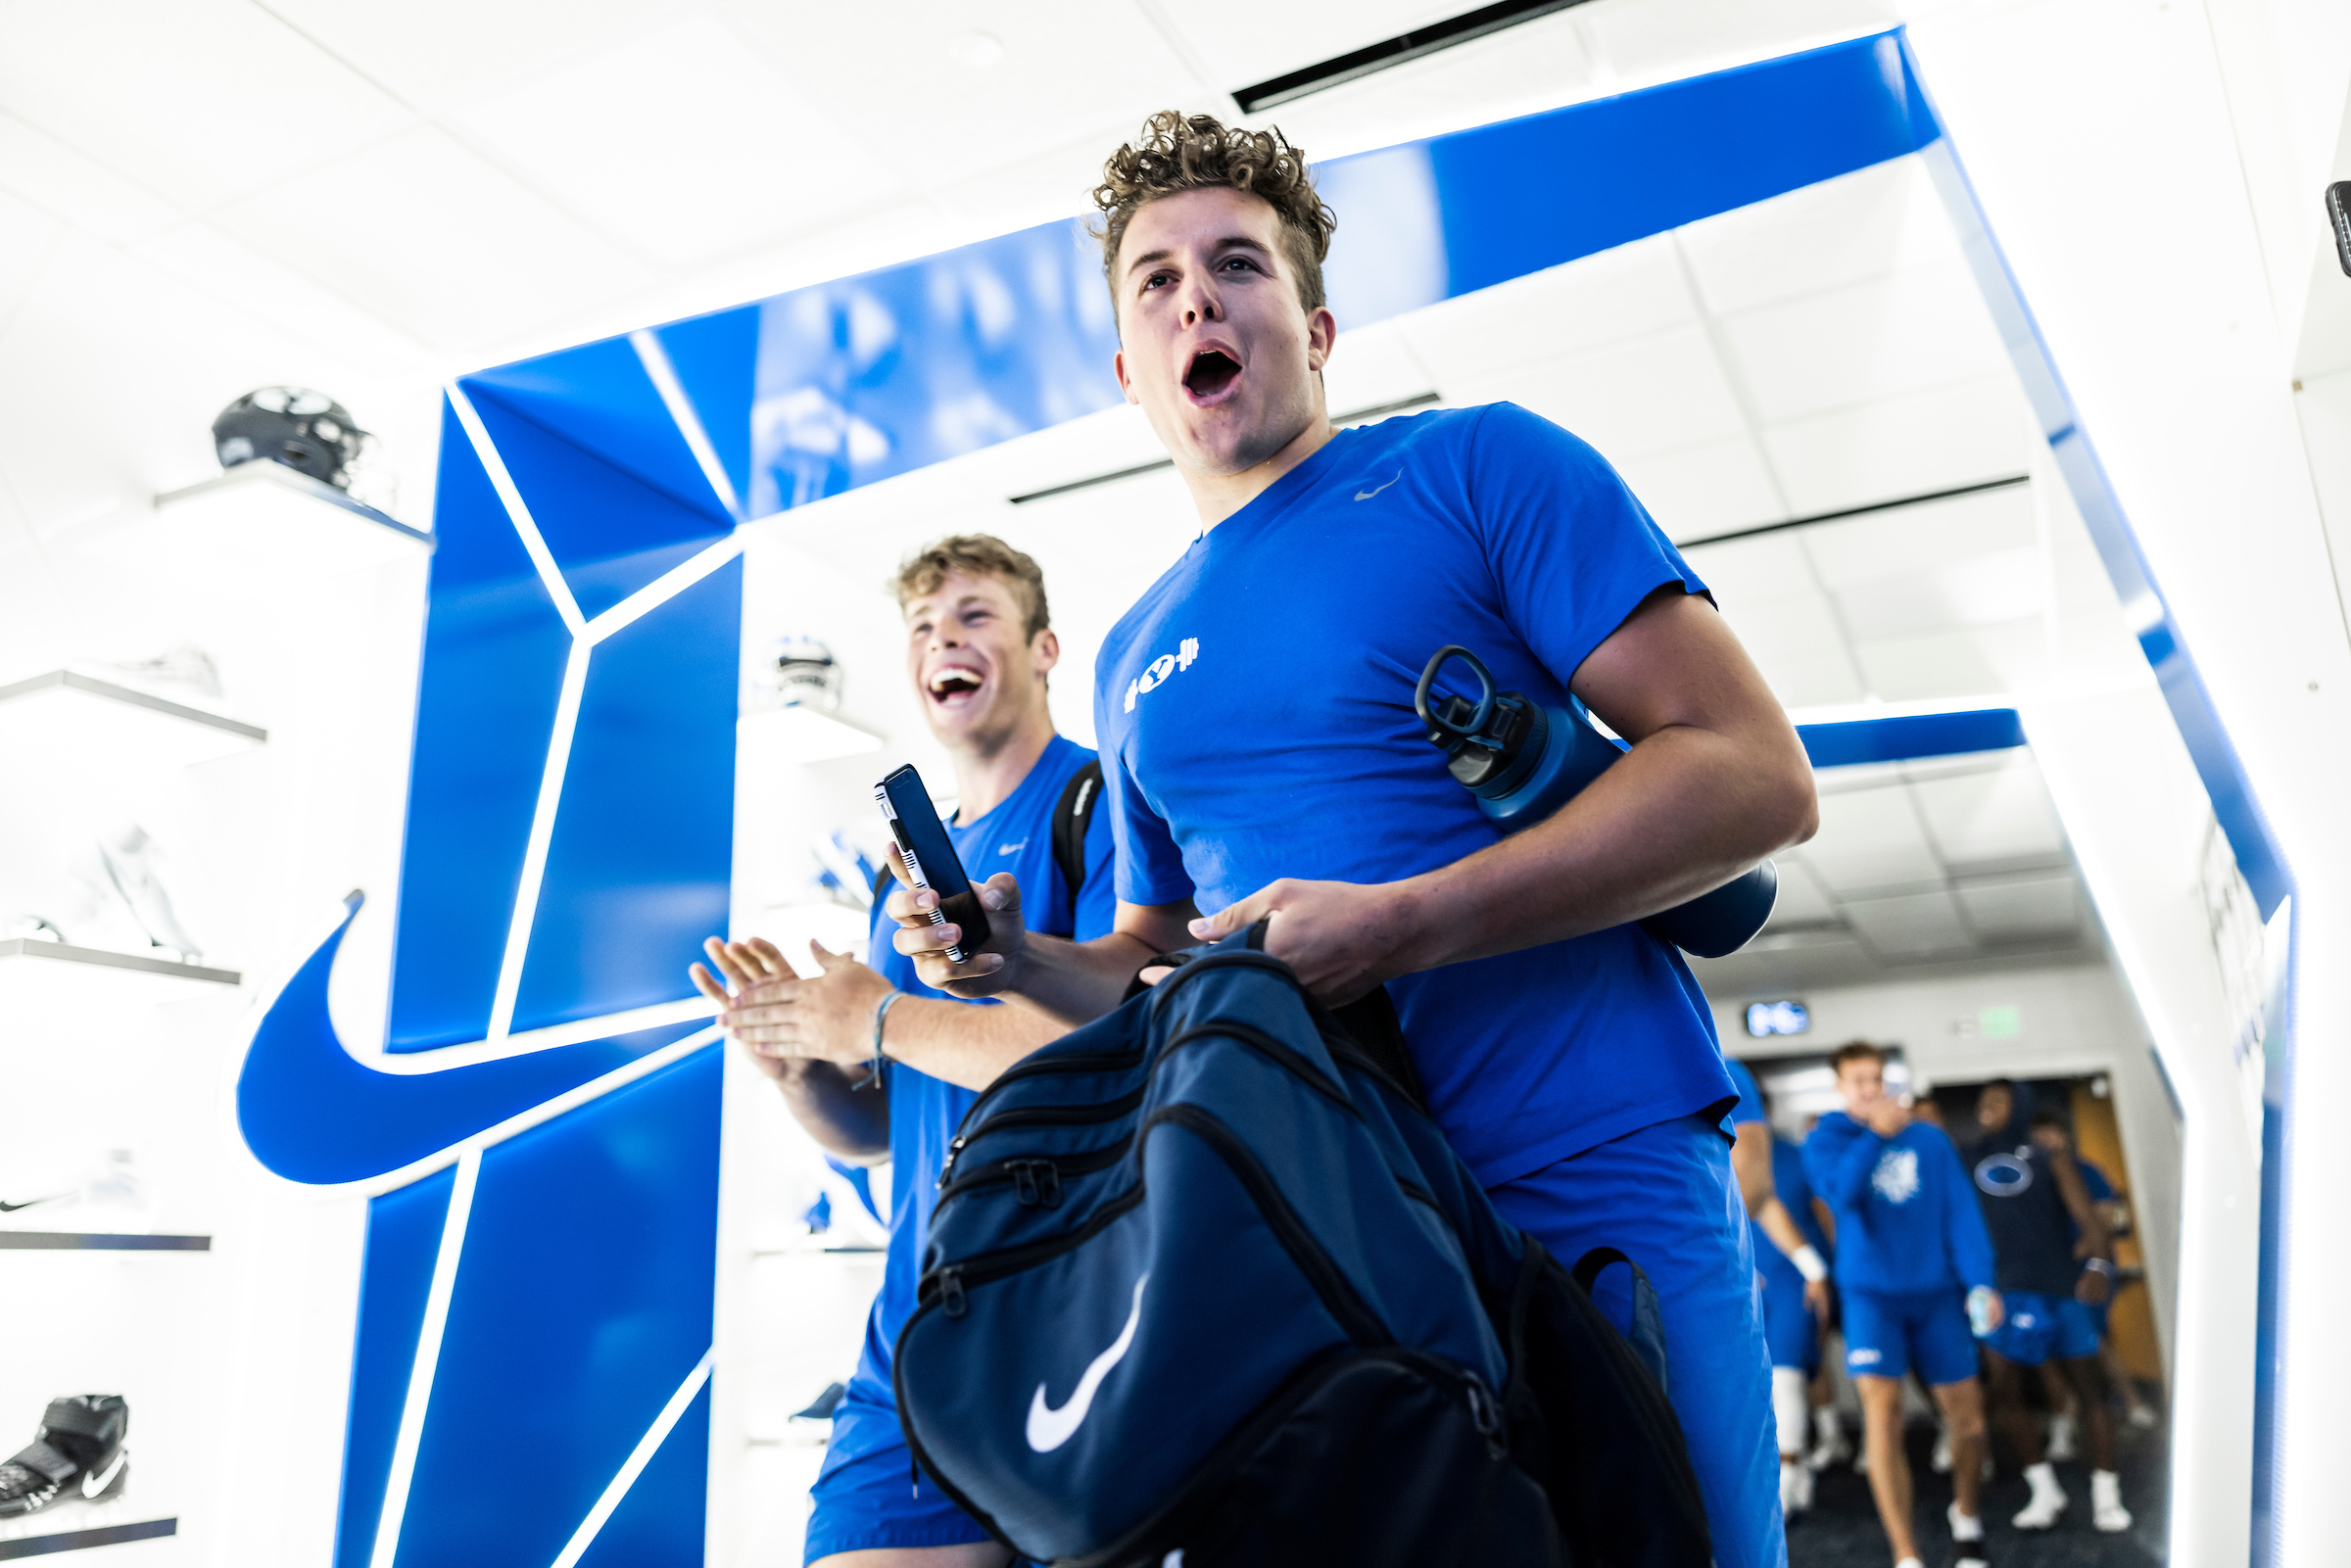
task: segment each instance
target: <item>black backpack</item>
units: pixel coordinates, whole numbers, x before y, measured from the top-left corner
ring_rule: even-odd
[[[1703,1502],[1663,1383],[1663,1338],[1654,1292],[1636,1266],[1634,1339],[1621,1335],[1589,1299],[1591,1278],[1625,1255],[1597,1250],[1569,1271],[1500,1216],[1403,1081],[1257,944],[1263,927],[1169,959],[1176,973],[1010,1069],[972,1106],[953,1144],[893,1372],[901,1424],[921,1466],[960,1504],[1022,1555],[1074,1568],[1249,1568],[1298,1564],[1704,1568],[1712,1557]]]

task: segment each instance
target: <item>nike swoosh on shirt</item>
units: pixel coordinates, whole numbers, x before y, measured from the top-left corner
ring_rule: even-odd
[[[1116,1340],[1088,1364],[1069,1402],[1057,1410],[1046,1402],[1046,1384],[1040,1382],[1033,1395],[1027,1420],[1026,1437],[1032,1449],[1042,1454],[1058,1449],[1073,1437],[1086,1418],[1101,1383],[1130,1349],[1139,1321],[1140,1303],[1149,1277],[1148,1272],[1136,1280],[1129,1316]]]
[[[12,1212],[46,1203],[55,1201],[66,1195],[60,1194],[37,1199],[20,1202],[0,1202],[0,1213]]]
[[[1401,479],[1401,467],[1390,480],[1368,490],[1359,490],[1354,499],[1358,501],[1369,499],[1391,487]]]

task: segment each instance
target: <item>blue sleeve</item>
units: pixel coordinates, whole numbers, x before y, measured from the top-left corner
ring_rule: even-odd
[[[1132,778],[1122,755],[1120,728],[1112,724],[1104,692],[1097,688],[1095,707],[1097,734],[1103,743],[1099,754],[1103,770],[1106,814],[1111,820],[1116,867],[1116,895],[1119,900],[1141,905],[1169,905],[1193,898],[1194,886],[1166,822],[1158,816]]]
[[[1075,896],[1073,938],[1082,942],[1106,935],[1114,928],[1117,902],[1115,837],[1111,811],[1098,804],[1087,826],[1083,858],[1085,877]]]
[[[1750,1122],[1762,1122],[1767,1120],[1762,1105],[1759,1091],[1750,1069],[1743,1062],[1725,1057],[1724,1064],[1739,1097],[1737,1103],[1725,1117],[1731,1127]]]
[[[1697,594],[1707,590],[1605,458],[1565,429],[1507,402],[1484,409],[1470,439],[1466,477],[1469,503],[1511,627],[1563,686],[1586,659],[1655,589],[1671,583]]]
[[[1841,1127],[1824,1119],[1805,1146],[1805,1164],[1814,1187],[1838,1213],[1859,1212],[1865,1203],[1871,1178],[1885,1142],[1863,1126],[1848,1121]]]
[[[1970,1288],[1994,1285],[1996,1276],[1992,1247],[1970,1173],[1947,1136],[1937,1136],[1937,1157],[1944,1168],[1946,1253],[1963,1284]]]
[[[2116,1190],[2101,1169],[2091,1163],[2077,1156],[2075,1162],[2092,1203],[2113,1202],[2117,1196]]]

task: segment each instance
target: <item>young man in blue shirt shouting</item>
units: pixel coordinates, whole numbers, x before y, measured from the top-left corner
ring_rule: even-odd
[[[1001,879],[983,891],[997,935],[971,963],[944,959],[957,928],[921,924],[926,897],[893,897],[899,944],[932,982],[970,994],[1010,994],[1073,1023],[1108,1012],[1148,956],[1270,922],[1267,943],[1323,1000],[1344,1006],[1385,985],[1438,1121],[1506,1215],[1568,1260],[1607,1243],[1636,1259],[1663,1297],[1671,1385],[1724,1568],[1774,1568],[1784,1560],[1768,1380],[1744,1212],[1718,1120],[1733,1098],[1705,1001],[1677,951],[1633,922],[1720,884],[1814,830],[1811,771],[1791,725],[1690,569],[1602,456],[1566,431],[1509,404],[1437,412],[1338,432],[1327,415],[1320,374],[1337,337],[1320,271],[1334,218],[1313,190],[1303,156],[1278,136],[1166,112],[1110,159],[1095,197],[1121,338],[1116,373],[1173,457],[1198,510],[1202,534],[1110,634],[1096,669],[1097,735],[1120,854],[1117,934],[1083,946],[1024,933],[1020,888]],[[1426,659],[1447,642],[1475,650],[1502,686],[1555,706],[1581,697],[1632,749],[1551,820],[1504,839],[1451,776],[1414,713],[1414,686]],[[1628,1291],[1618,1269],[1602,1276],[1601,1304],[1625,1322]]]
[[[1032,1009],[972,1005],[926,986],[888,939],[896,927],[877,901],[868,966],[816,947],[821,974],[800,980],[767,941],[705,944],[733,992],[696,965],[696,983],[726,1006],[726,1025],[781,1088],[795,1118],[837,1159],[893,1165],[891,1231],[883,1286],[872,1307],[864,1352],[834,1417],[832,1439],[815,1488],[803,1561],[823,1568],[1001,1568],[1009,1553],[915,1469],[896,1418],[890,1367],[895,1338],[912,1310],[922,1246],[936,1195],[935,1179],[966,1109],[1002,1069],[1063,1031]],[[908,670],[931,729],[952,758],[959,809],[947,832],[973,879],[1003,873],[1033,892],[1028,916],[1043,929],[1088,940],[1110,930],[1114,905],[1110,821],[1093,806],[1094,755],[1053,732],[1045,682],[1060,654],[1036,562],[990,536],[955,536],[926,548],[903,566],[896,587],[906,625]],[[1082,875],[1073,886],[1056,860],[1056,830],[1082,821]]]
[[[1802,1159],[1814,1189],[1828,1204],[1836,1222],[1835,1277],[1842,1305],[1847,1367],[1862,1402],[1869,1482],[1898,1568],[1920,1568],[1912,1519],[1912,1474],[1901,1443],[1901,1382],[1914,1367],[1933,1392],[1951,1436],[1955,1499],[1947,1515],[1959,1568],[1986,1564],[1980,1502],[1987,1429],[1971,1315],[1979,1316],[1987,1333],[2002,1318],[1991,1246],[1966,1171],[1946,1134],[1911,1113],[1885,1085],[1886,1052],[1863,1041],[1837,1050],[1831,1060],[1846,1109],[1823,1117],[1806,1141]]]

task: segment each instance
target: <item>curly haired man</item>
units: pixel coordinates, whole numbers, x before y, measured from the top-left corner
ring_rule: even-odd
[[[984,891],[995,935],[969,963],[945,959],[957,928],[918,924],[925,898],[896,897],[897,944],[929,983],[966,994],[1009,994],[1071,1023],[1102,1014],[1148,956],[1271,920],[1267,945],[1334,1005],[1386,986],[1439,1122],[1506,1214],[1566,1259],[1607,1243],[1636,1258],[1661,1291],[1678,1407],[1725,1568],[1784,1563],[1769,1377],[1744,1210],[1719,1119],[1734,1099],[1704,1000],[1679,954],[1633,922],[1716,886],[1815,829],[1811,772],[1794,730],[1694,574],[1601,455],[1566,431],[1510,404],[1434,411],[1339,432],[1329,419],[1320,377],[1338,334],[1320,280],[1335,217],[1317,196],[1303,155],[1278,135],[1165,112],[1110,159],[1095,196],[1121,340],[1115,372],[1171,454],[1198,510],[1202,533],[1108,638],[1096,669],[1096,725],[1119,855],[1116,930],[1082,945],[1024,931],[1020,887],[998,878]],[[1413,714],[1413,682],[1429,653],[1450,641],[1478,651],[1501,686],[1559,706],[1573,693],[1633,745],[1621,761],[1549,821],[1503,839],[1445,770]]]

